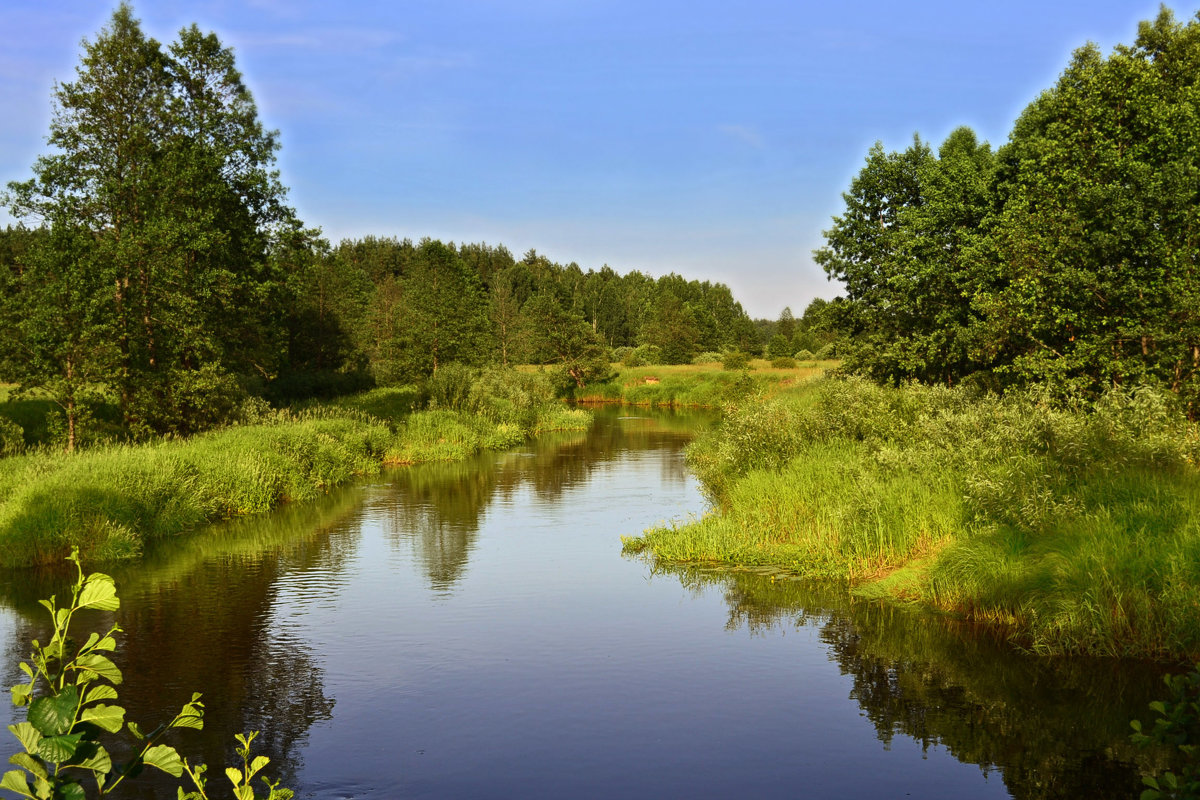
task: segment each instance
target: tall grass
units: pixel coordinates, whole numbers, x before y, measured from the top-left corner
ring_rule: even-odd
[[[1092,406],[1065,407],[1033,393],[1000,399],[957,390],[911,386],[892,390],[857,380],[826,380],[795,392],[746,403],[730,414],[719,430],[690,447],[687,457],[719,511],[693,523],[652,531],[626,544],[630,550],[649,549],[663,559],[776,565],[806,576],[852,580],[863,594],[922,603],[1002,628],[1024,645],[1038,651],[1169,657],[1200,654],[1200,434],[1172,407],[1169,396],[1149,389],[1114,391]]]
[[[582,403],[621,403],[630,405],[723,408],[753,393],[773,393],[781,389],[819,377],[832,362],[785,369],[769,368],[768,362],[758,361],[754,370],[723,370],[719,364],[665,365],[630,367],[615,365],[616,375],[607,382],[590,385],[574,393],[574,399]]]
[[[180,440],[100,447],[69,455],[43,451],[0,459],[0,567],[56,563],[78,545],[89,560],[102,561],[138,556],[145,542],[167,537],[209,521],[265,512],[287,501],[311,499],[356,476],[375,474],[385,465],[461,459],[483,450],[507,448],[543,431],[589,427],[591,415],[553,402],[538,376],[472,375],[467,389],[472,403],[458,409],[439,408],[411,411],[425,393],[414,387],[377,389],[328,404],[278,411],[260,408],[258,421]]]

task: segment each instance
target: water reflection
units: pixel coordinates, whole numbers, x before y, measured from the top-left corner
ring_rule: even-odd
[[[873,725],[878,739],[888,746],[898,734],[913,738],[925,751],[939,744],[961,761],[999,772],[1013,798],[1126,798],[1138,796],[1141,773],[1163,769],[1161,755],[1136,749],[1129,743],[1129,720],[1146,716],[1146,705],[1161,693],[1161,669],[1147,664],[1090,659],[1050,659],[1021,655],[1003,642],[944,617],[927,616],[875,603],[852,602],[846,587],[804,582],[754,571],[739,572],[679,567],[663,569],[697,592],[720,590],[728,606],[727,629],[763,634],[814,627],[842,672],[853,679],[850,695]]]
[[[523,487],[528,487],[539,503],[554,504],[567,492],[585,485],[596,471],[607,468],[633,451],[679,452],[698,430],[711,424],[714,417],[708,413],[678,414],[666,411],[649,416],[629,416],[612,407],[596,409],[597,422],[588,432],[562,432],[542,437],[519,451],[486,454],[460,462],[423,464],[394,471],[387,476],[391,482],[385,494],[373,498],[368,512],[385,521],[390,537],[397,547],[410,548],[434,592],[446,594],[464,577],[482,520],[493,502],[513,502]],[[690,478],[681,458],[660,458],[662,484],[680,486]]]
[[[235,521],[165,543],[147,554],[142,563],[111,568],[123,606],[113,615],[90,614],[84,621],[92,630],[116,622],[125,630],[114,659],[126,677],[118,692],[128,718],[149,729],[164,721],[198,690],[206,706],[204,731],[179,731],[171,740],[192,763],[233,764],[233,732],[261,730],[255,751],[270,757],[272,774],[288,783],[303,765],[302,752],[311,725],[329,718],[335,702],[325,694],[323,670],[303,640],[291,635],[280,608],[299,613],[287,579],[295,574],[337,576],[354,548],[354,537],[328,535],[358,512],[362,492],[354,487],[336,492],[316,503],[292,505],[273,515]],[[71,572],[53,571],[0,574],[0,602],[14,610],[15,624],[5,648],[3,669],[10,686],[20,678],[14,666],[28,655],[29,641],[49,637],[45,613],[37,604],[38,598],[64,594],[75,577]],[[144,798],[174,795],[175,780],[151,770],[136,782],[127,783],[118,796]],[[7,723],[15,716],[11,709],[0,716]],[[117,760],[129,755],[114,749]],[[336,579],[325,588],[336,590]]]

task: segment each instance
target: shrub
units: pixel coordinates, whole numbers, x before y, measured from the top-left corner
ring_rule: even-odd
[[[817,358],[814,353],[807,349],[802,349],[794,354],[794,359],[797,361],[811,361]]]
[[[796,368],[797,364],[796,359],[789,357],[777,357],[772,360],[771,365],[773,368],[780,369],[791,369]]]
[[[611,354],[611,361],[623,363],[635,349],[633,347],[625,346],[621,346],[612,349]]]
[[[426,381],[426,388],[428,395],[429,408],[458,410],[466,407],[470,397],[473,384],[477,376],[477,371],[467,366],[452,362],[440,366]]]
[[[0,456],[14,455],[23,451],[24,447],[24,433],[22,427],[16,423],[0,416]]]
[[[722,357],[721,363],[724,369],[729,370],[744,370],[750,368],[750,356],[744,352],[736,351],[727,351]]]
[[[708,351],[698,354],[693,358],[692,363],[697,365],[713,363],[721,363],[723,358],[722,354],[718,352]]]

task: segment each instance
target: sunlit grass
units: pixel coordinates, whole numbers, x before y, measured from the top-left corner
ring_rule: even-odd
[[[626,543],[628,551],[651,550],[657,559],[775,566],[800,575],[853,581],[860,593],[928,605],[1004,629],[1015,639],[1034,650],[1168,658],[1200,655],[1200,471],[1196,469],[1199,432],[1152,390],[1111,394],[1093,408],[1072,410],[1045,404],[1036,397],[974,397],[962,391],[917,387],[887,389],[859,381],[825,381],[741,405],[717,431],[691,445],[687,456],[719,510],[698,521],[650,531]]]

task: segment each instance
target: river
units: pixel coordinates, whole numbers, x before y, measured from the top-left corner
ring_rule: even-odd
[[[205,731],[182,731],[175,742],[189,759],[231,764],[233,732],[261,729],[260,749],[273,759],[267,771],[306,798],[708,798],[1131,798],[1139,792],[1138,760],[1148,758],[1127,743],[1128,725],[1161,690],[1154,668],[1108,660],[1039,660],[946,620],[850,601],[845,589],[809,585],[762,573],[691,569],[655,570],[643,559],[622,556],[619,536],[703,511],[706,503],[682,460],[682,447],[711,417],[601,408],[591,432],[551,436],[521,449],[464,462],[399,469],[262,518],[239,520],[169,542],[137,563],[112,569],[122,599],[121,700],[132,718],[151,728],[199,690],[207,706]],[[37,598],[66,592],[62,576],[0,573],[0,651],[10,686],[31,638],[45,635]],[[167,796],[162,780],[126,792],[129,797]],[[19,718],[7,707],[0,722]]]

